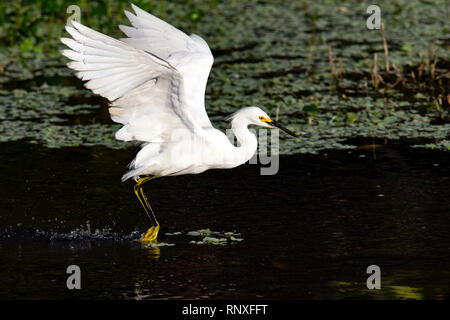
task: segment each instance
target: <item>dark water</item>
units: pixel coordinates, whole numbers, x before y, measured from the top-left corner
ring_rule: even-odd
[[[200,175],[165,178],[146,184],[146,190],[162,225],[159,241],[176,244],[170,247],[146,248],[134,240],[150,225],[132,192],[132,183],[120,183],[120,176],[136,150],[112,150],[102,147],[90,148],[50,149],[21,142],[1,143],[0,162],[1,186],[0,227],[0,299],[121,298],[165,299],[170,298],[244,298],[335,299],[352,298],[375,299],[441,299],[450,297],[450,188],[449,154],[415,149],[391,142],[374,150],[362,148],[356,150],[323,152],[319,155],[298,155],[281,157],[279,173],[275,176],[259,176],[259,165],[247,165],[231,170],[213,170]],[[187,232],[204,228],[222,232],[234,231],[242,234],[243,242],[221,246],[191,244]],[[373,263],[381,267],[382,290],[367,290],[366,285],[366,267]],[[72,264],[80,266],[82,274],[82,290],[66,289],[66,267]],[[183,232],[181,236],[165,235],[166,232]],[[369,141],[361,140],[356,143],[363,146]]]

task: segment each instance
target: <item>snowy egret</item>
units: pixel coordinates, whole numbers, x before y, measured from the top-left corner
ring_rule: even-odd
[[[199,36],[193,34],[189,36],[172,26],[132,4],[134,13],[124,11],[132,26],[119,26],[120,30],[128,37],[118,40],[102,34],[74,21],[66,29],[72,38],[60,38],[71,50],[63,50],[62,54],[72,60],[67,66],[77,71],[75,76],[86,81],[85,86],[94,92],[106,98],[111,102],[109,112],[113,121],[123,124],[122,128],[115,133],[116,139],[127,141],[137,140],[145,143],[129,166],[130,170],[122,177],[122,182],[132,177],[137,183],[134,188],[135,194],[152,222],[152,226],[140,241],[147,242],[155,241],[160,227],[142,187],[144,183],[156,177],[200,173],[212,168],[230,168],[238,166],[249,160],[257,150],[257,137],[247,129],[249,124],[269,128],[279,128],[291,135],[296,135],[273,120],[260,108],[253,106],[242,108],[230,116],[232,130],[238,142],[237,146],[231,143],[225,134],[212,126],[205,109],[204,99],[206,84],[213,61],[213,56],[207,43]]]

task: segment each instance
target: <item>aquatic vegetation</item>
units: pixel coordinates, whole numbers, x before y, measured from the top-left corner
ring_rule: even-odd
[[[421,145],[413,145],[413,147],[420,148],[426,148],[434,150],[449,151],[450,151],[450,141],[448,140],[442,140],[437,143],[432,143]]]
[[[240,233],[228,232],[220,233],[222,232],[212,231],[209,229],[200,229],[202,230],[188,232],[187,235],[195,237],[199,237],[203,239],[199,240],[193,240],[188,243],[192,244],[201,245],[207,244],[212,245],[218,245],[223,246],[231,243],[231,244],[243,241],[244,239],[238,237],[242,235]]]
[[[175,246],[175,244],[171,243],[161,242],[157,242],[159,243],[149,243],[144,245],[144,246],[152,248],[167,247]]]
[[[419,139],[422,147],[448,151],[448,139],[450,131],[450,51],[448,19],[443,9],[446,0],[435,0],[426,2],[401,0],[381,4],[384,30],[367,30],[365,26],[365,4],[354,1],[273,1],[266,3],[255,1],[192,1],[162,2],[141,0],[133,2],[186,31],[201,34],[211,45],[215,60],[206,92],[208,111],[213,122],[220,130],[228,127],[223,117],[243,106],[259,105],[294,131],[303,133],[299,139],[286,139],[280,134],[280,154],[301,153],[316,153],[322,150],[354,148],[348,138],[367,137],[397,140],[402,138]],[[53,148],[102,145],[112,148],[125,148],[136,144],[116,141],[113,133],[119,128],[107,116],[105,101],[87,91],[65,66],[67,60],[59,55],[60,44],[58,38],[64,34],[63,26],[67,17],[65,10],[70,3],[64,0],[51,1],[27,1],[23,4],[0,5],[0,94],[0,141],[24,139]],[[86,1],[80,1],[81,21],[100,31],[116,37],[122,36],[116,25],[128,23],[121,12],[129,6],[128,1],[100,1],[88,5]]]
[[[200,238],[200,240],[193,240],[189,241],[190,244],[203,245],[207,244],[208,245],[216,245],[223,246],[240,242],[244,240],[240,233],[230,232],[224,232],[212,231],[208,228],[206,229],[202,229],[194,231],[190,231],[186,233],[187,236]],[[172,236],[179,236],[183,234],[182,232],[174,232],[172,233],[165,233],[165,235]]]

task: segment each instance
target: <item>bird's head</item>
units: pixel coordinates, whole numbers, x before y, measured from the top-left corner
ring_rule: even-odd
[[[273,129],[278,128],[282,130],[292,136],[298,137],[296,134],[282,126],[277,122],[273,120],[260,108],[255,106],[246,107],[239,110],[230,116],[228,119],[235,120],[244,121],[248,125],[255,125],[259,126]]]

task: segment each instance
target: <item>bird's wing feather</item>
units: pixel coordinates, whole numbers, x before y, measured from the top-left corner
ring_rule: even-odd
[[[193,34],[189,36],[167,23],[141,9],[134,5],[131,6],[136,14],[124,11],[132,26],[118,26],[128,37],[120,39],[136,48],[150,53],[167,61],[178,70],[183,81],[185,100],[184,109],[189,110],[189,115],[195,123],[202,127],[212,127],[206,112],[204,102],[206,85],[213,61],[213,56],[207,43],[199,36]]]
[[[112,120],[125,125],[116,134],[116,138],[121,140],[156,141],[164,141],[170,138],[172,131],[178,128],[188,129],[194,133],[199,133],[207,124],[204,118],[210,123],[202,102],[204,115],[194,108],[190,108],[190,95],[186,93],[186,87],[192,88],[189,76],[185,77],[181,70],[189,69],[189,63],[185,64],[181,63],[176,67],[169,61],[148,50],[142,50],[122,41],[114,39],[73,21],[73,27],[65,27],[73,39],[65,38],[60,40],[72,50],[65,50],[61,53],[73,61],[67,65],[77,71],[76,75],[83,80],[87,80],[85,86],[94,92],[112,101],[110,112]],[[163,31],[168,25],[172,31],[166,31],[179,37],[172,43],[178,43],[185,34],[162,21],[148,14],[159,22],[154,25]],[[189,55],[189,51],[185,51],[184,60]],[[181,48],[174,44],[174,50]]]

